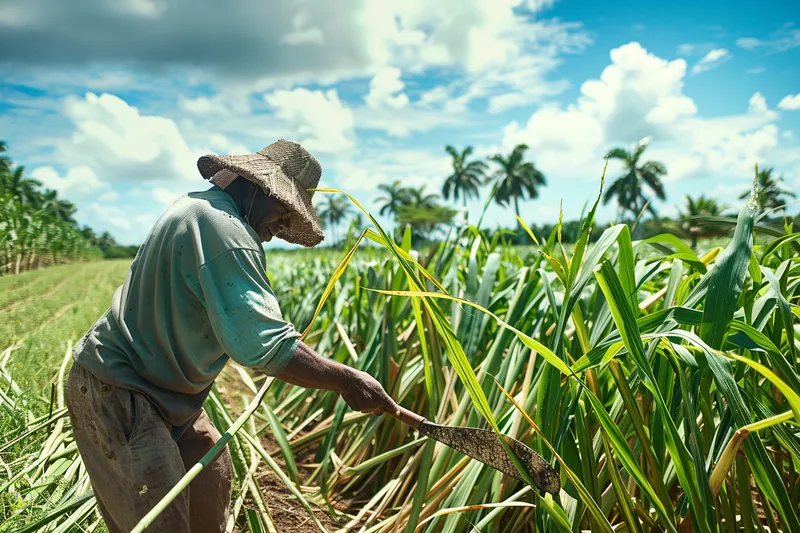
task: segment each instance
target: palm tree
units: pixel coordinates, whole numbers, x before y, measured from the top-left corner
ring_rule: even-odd
[[[664,187],[661,178],[666,175],[667,171],[664,164],[656,161],[649,161],[640,165],[640,160],[649,142],[649,138],[643,138],[632,152],[621,148],[615,148],[608,152],[606,158],[622,160],[625,166],[624,174],[616,179],[605,193],[603,200],[604,205],[616,196],[620,212],[621,219],[625,211],[631,211],[635,219],[645,206],[655,218],[656,212],[643,192],[642,181],[661,200],[665,199]]]
[[[438,194],[425,194],[425,185],[415,188],[409,188],[403,189],[404,193],[402,199],[403,205],[411,205],[420,208],[431,208],[437,205]]]
[[[774,169],[769,167],[759,171],[757,175],[758,194],[757,201],[760,208],[765,209],[772,209],[779,208],[785,210],[785,205],[788,201],[782,197],[785,195],[790,198],[797,198],[795,192],[784,190],[780,183],[784,179],[780,176],[773,178],[772,175]],[[749,197],[750,193],[749,191],[742,194],[739,198],[742,199]]]
[[[363,215],[358,211],[350,220],[347,230],[346,237],[346,247],[349,249],[351,245],[359,236],[365,225]]]
[[[703,195],[696,198],[686,195],[686,205],[685,210],[680,214],[681,226],[690,236],[692,241],[692,248],[696,249],[698,236],[702,236],[707,237],[719,234],[719,228],[705,227],[697,226],[692,218],[699,216],[719,216],[726,207],[719,204],[713,198],[709,198]]]
[[[102,253],[95,245],[93,232],[86,227],[82,232],[72,218],[76,208],[69,201],[59,200],[55,191],[41,191],[39,181],[25,178],[23,166],[15,166],[5,154],[8,146],[0,140],[0,275],[19,272],[62,262],[102,257]],[[104,235],[107,241],[111,235]]]
[[[379,215],[387,215],[396,216],[397,208],[406,203],[406,189],[402,187],[400,181],[397,180],[390,184],[381,184],[376,187],[386,195],[379,197],[374,200],[383,204],[379,211]]]
[[[38,205],[41,201],[41,193],[37,190],[41,183],[34,179],[30,179],[24,176],[24,166],[17,166],[15,169],[0,174],[0,187],[6,190],[12,197],[17,199],[22,203],[28,205]]]
[[[488,159],[498,164],[500,168],[492,176],[497,186],[495,201],[500,205],[506,206],[512,199],[516,215],[519,216],[519,200],[527,197],[531,199],[539,198],[539,187],[546,185],[545,176],[535,167],[533,163],[524,161],[524,153],[529,147],[525,144],[518,144],[507,158],[498,153]]]
[[[47,190],[43,196],[42,194],[42,210],[49,213],[58,218],[67,222],[74,222],[73,216],[77,210],[76,206],[71,202],[57,198],[57,192],[53,190]]]
[[[104,252],[113,246],[117,244],[115,240],[111,234],[106,231],[101,234],[98,238],[97,246]]]
[[[444,199],[449,199],[450,192],[452,191],[454,200],[458,200],[460,194],[465,208],[469,197],[479,198],[479,187],[484,179],[488,167],[486,163],[482,161],[473,161],[467,162],[467,159],[474,149],[470,146],[467,146],[460,155],[455,148],[449,145],[444,148],[452,157],[453,172],[446,180],[443,185],[442,192]]]
[[[0,180],[7,173],[11,170],[11,161],[8,156],[4,155],[7,151],[7,145],[4,141],[0,141]]]
[[[339,223],[352,211],[352,207],[348,198],[344,196],[334,195],[327,195],[321,204],[318,211],[320,217],[326,220],[330,223],[332,230],[334,236],[332,240],[336,243],[336,229]]]

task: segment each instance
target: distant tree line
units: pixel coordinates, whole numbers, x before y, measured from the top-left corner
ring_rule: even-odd
[[[55,264],[112,257],[132,257],[136,247],[120,247],[107,232],[97,237],[90,227],[80,228],[74,217],[77,210],[74,204],[59,197],[56,191],[43,188],[41,182],[26,176],[24,166],[14,164],[7,155],[7,144],[0,140],[0,275],[15,273]]]
[[[694,197],[688,195],[677,219],[661,218],[651,200],[666,200],[665,180],[667,167],[659,161],[645,161],[643,156],[651,140],[646,137],[631,149],[613,148],[606,155],[607,159],[620,161],[623,165],[622,173],[611,180],[602,197],[602,204],[616,203],[617,221],[627,223],[634,227],[635,238],[642,238],[666,231],[690,239],[694,248],[698,239],[718,236],[727,233],[729,226],[709,223],[710,217],[719,217],[726,208],[714,199],[702,195]],[[449,144],[444,150],[452,157],[452,172],[444,181],[441,192],[443,198],[466,206],[468,200],[480,200],[482,187],[491,187],[490,200],[502,206],[513,207],[515,214],[520,217],[519,201],[538,198],[541,188],[547,185],[546,176],[530,161],[526,161],[527,144],[518,144],[508,155],[494,154],[484,160],[472,158],[473,149],[470,145],[459,151]],[[438,194],[425,194],[425,187],[404,187],[400,181],[377,186],[383,195],[376,199],[381,214],[392,217],[401,228],[408,225],[424,239],[431,236],[434,231],[450,224],[457,211],[440,204]],[[789,200],[796,197],[795,193],[785,189],[782,184],[783,180],[772,168],[764,168],[757,174],[759,208],[776,212],[782,211]],[[561,229],[562,242],[575,242],[580,229],[580,220],[563,221]],[[547,239],[556,224],[529,224],[535,236]],[[518,223],[516,230],[509,235],[509,241],[519,243],[530,241]],[[337,223],[345,218],[347,212],[340,212]],[[651,217],[646,219],[642,216],[646,213]],[[747,191],[741,198],[750,196]]]

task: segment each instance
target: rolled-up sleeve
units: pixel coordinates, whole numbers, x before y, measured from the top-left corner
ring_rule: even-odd
[[[277,299],[267,279],[261,252],[247,249],[235,249],[226,252],[201,266],[199,270],[199,284],[212,327],[220,345],[231,359],[243,366],[256,369],[272,377],[280,374],[294,354],[300,335],[292,324],[283,319]]]

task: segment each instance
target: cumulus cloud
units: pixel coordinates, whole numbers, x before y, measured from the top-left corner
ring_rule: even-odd
[[[310,16],[308,11],[301,11],[295,15],[292,21],[292,30],[281,37],[281,42],[291,45],[301,45],[305,44],[324,45],[324,35],[319,27],[309,25]]]
[[[779,132],[774,124],[777,114],[769,108],[763,95],[757,92],[750,98],[746,113],[719,118],[698,118],[695,102],[682,92],[687,64],[681,59],[669,61],[649,53],[636,42],[611,50],[611,62],[598,78],[583,83],[578,101],[565,107],[554,104],[543,106],[533,113],[525,125],[513,121],[505,128],[503,144],[506,150],[521,142],[529,145],[536,164],[546,173],[576,176],[592,175],[601,163],[604,152],[614,146],[631,146],[644,136],[651,136],[654,142],[648,149],[648,157],[665,162],[668,169],[668,179],[677,180],[691,176],[728,175],[749,171],[754,161],[777,145]]]
[[[436,108],[426,108],[419,106],[408,106],[399,111],[393,108],[387,107],[378,108],[362,107],[354,110],[355,121],[359,130],[379,130],[385,132],[392,137],[406,137],[415,132],[425,132],[433,130],[455,130],[467,127],[476,120],[455,102],[452,106],[446,105]]]
[[[218,80],[336,81],[349,77],[371,75],[384,66],[415,68],[453,65],[473,73],[506,61],[522,53],[527,27],[525,16],[514,11],[523,6],[537,11],[553,3],[548,0],[445,0],[438,2],[391,0],[380,2],[353,2],[349,0],[276,2],[249,0],[233,3],[221,11],[213,0],[196,0],[189,9],[180,0],[129,0],[113,3],[96,0],[75,0],[53,4],[45,0],[8,0],[0,13],[0,60],[22,65],[84,65],[90,63],[129,63],[154,71],[166,68],[185,68],[194,73],[208,72]]]
[[[551,7],[555,4],[557,0],[525,0],[525,6],[529,9],[533,11],[541,11],[547,9]]]
[[[359,191],[373,193],[379,184],[400,180],[405,187],[427,186],[429,192],[438,192],[451,167],[451,156],[418,149],[394,149],[389,151],[367,150],[360,152],[357,158],[341,159],[330,166],[330,170],[337,185],[348,191]]]
[[[87,206],[88,215],[93,219],[104,222],[109,225],[119,230],[130,230],[132,226],[131,221],[128,217],[124,216],[124,211],[117,206],[111,206],[94,203]]]
[[[164,205],[169,205],[173,203],[177,198],[186,192],[182,190],[171,190],[167,188],[163,187],[155,187],[152,192],[155,200]]]
[[[253,151],[244,145],[239,143],[233,143],[226,137],[218,133],[215,133],[210,136],[208,141],[211,148],[217,151],[217,153],[223,153],[233,155],[238,155],[252,153]]]
[[[755,92],[749,101],[749,107],[748,109],[750,113],[766,113],[768,109],[765,97],[759,92]]]
[[[384,67],[371,79],[369,92],[365,97],[365,101],[368,106],[373,108],[377,108],[385,105],[394,108],[401,108],[407,106],[409,101],[408,96],[403,91],[405,84],[401,79],[401,71],[393,67]]]
[[[311,151],[332,152],[350,149],[353,145],[353,134],[354,122],[352,110],[340,100],[335,89],[324,91],[312,91],[305,88],[298,88],[291,90],[279,90],[264,96],[265,101],[272,109],[277,118],[284,122],[298,140]]]
[[[31,177],[36,180],[40,181],[45,188],[54,190],[63,195],[69,195],[70,197],[81,196],[96,195],[98,191],[106,189],[108,185],[100,180],[95,172],[87,166],[83,165],[69,169],[63,177],[51,166],[39,167],[34,169],[31,173]]]
[[[114,202],[118,200],[120,196],[116,191],[110,190],[99,196],[98,200],[101,202]]]
[[[217,116],[244,115],[251,113],[252,109],[248,100],[248,95],[240,91],[234,91],[226,90],[223,92],[208,96],[199,96],[194,98],[190,98],[182,95],[178,96],[178,104],[180,108],[192,115],[213,115]]]
[[[121,181],[156,181],[197,178],[196,159],[203,154],[189,148],[175,123],[166,117],[145,115],[115,95],[86,93],[84,97],[68,97],[63,103],[63,113],[72,123],[75,130],[71,137],[56,143],[56,158],[67,166],[86,166],[92,169],[106,182]]]
[[[680,117],[692,115],[697,111],[693,101],[684,95],[682,90],[686,67],[685,60],[667,61],[647,52],[640,44],[634,42],[610,51],[611,64],[604,69],[599,79],[589,80],[583,84],[578,102],[563,109],[557,106],[545,106],[534,112],[524,128],[515,122],[506,129],[507,140],[504,144],[527,141],[534,153],[542,151],[545,147],[555,150],[552,154],[553,162],[558,159],[575,161],[575,151],[582,151],[582,156],[591,158],[596,147],[606,139],[613,139],[619,142],[635,142],[648,135],[665,137],[669,135],[669,124]],[[546,124],[560,124],[557,129]]]
[[[786,95],[778,104],[778,108],[786,110],[800,110],[800,93],[794,95]]]
[[[699,73],[710,70],[719,66],[723,63],[729,60],[732,56],[728,50],[724,49],[713,49],[706,54],[692,69],[693,73]]]

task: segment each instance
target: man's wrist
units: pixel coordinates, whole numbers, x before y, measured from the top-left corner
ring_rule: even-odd
[[[355,377],[355,370],[345,365],[341,365],[341,376],[337,383],[337,392],[343,395],[347,394],[349,392],[356,380]]]

